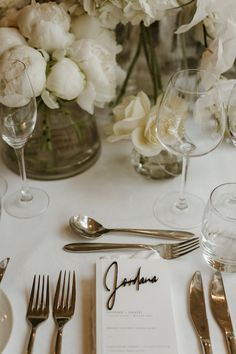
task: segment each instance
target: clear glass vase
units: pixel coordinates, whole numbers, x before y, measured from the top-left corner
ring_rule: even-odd
[[[150,157],[143,156],[134,149],[132,150],[131,157],[131,163],[137,173],[138,173],[149,179],[164,179],[173,177],[177,176],[181,174],[182,168],[182,158],[178,156],[172,154],[165,150],[163,150],[157,155]]]
[[[100,155],[101,145],[99,134],[96,123],[95,117],[82,110],[75,102],[61,101],[59,109],[50,109],[41,102],[38,105],[38,112],[37,123],[34,131],[25,148],[25,160],[27,176],[34,179],[47,180],[52,180],[66,178],[83,172],[95,163]],[[18,167],[14,152],[11,148],[4,144],[2,151],[4,161],[9,168],[18,173]]]
[[[119,25],[116,30],[117,42],[121,44],[123,48],[122,52],[118,56],[118,63],[125,69],[128,74],[128,79],[124,88],[122,87],[120,98],[124,95],[133,94],[137,94],[140,90],[144,91],[154,103],[158,95],[162,93],[171,75],[176,71],[190,67],[198,67],[202,51],[206,48],[197,40],[193,29],[185,33],[180,34],[176,34],[176,31],[182,24],[189,23],[194,13],[194,1],[187,0],[183,2],[184,6],[167,10],[160,21],[153,22],[148,28],[142,24],[134,26],[129,25]]]

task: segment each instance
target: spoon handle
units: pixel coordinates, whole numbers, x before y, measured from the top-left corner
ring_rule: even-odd
[[[108,231],[117,232],[123,232],[137,234],[146,235],[159,238],[172,239],[181,239],[186,240],[191,238],[195,236],[193,233],[185,231],[167,230],[144,229],[142,229],[122,228],[113,228]]]

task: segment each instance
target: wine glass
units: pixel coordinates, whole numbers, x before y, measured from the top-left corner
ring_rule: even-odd
[[[193,194],[185,192],[185,188],[188,166],[190,157],[202,156],[208,153],[217,147],[223,138],[225,129],[225,116],[222,101],[217,86],[217,79],[210,73],[206,71],[198,69],[186,69],[175,73],[171,78],[161,102],[156,122],[156,132],[159,140],[166,149],[175,154],[183,157],[182,178],[180,192],[171,192],[163,196],[157,200],[154,206],[154,214],[157,219],[164,224],[170,227],[185,229],[192,228],[200,225],[205,204],[199,197]]]
[[[227,108],[227,119],[228,129],[230,134],[231,140],[234,146],[236,147],[236,81],[235,84],[233,86],[230,94],[228,103]]]
[[[28,139],[32,133],[36,124],[37,110],[37,105],[33,89],[29,77],[26,66],[22,61],[15,59],[14,60],[2,61],[0,64],[0,131],[2,139],[15,150],[22,182],[21,189],[6,198],[5,199],[4,207],[7,213],[18,218],[29,218],[38,215],[47,209],[49,199],[47,193],[37,188],[29,188],[27,181],[25,168],[24,155],[24,147]]]

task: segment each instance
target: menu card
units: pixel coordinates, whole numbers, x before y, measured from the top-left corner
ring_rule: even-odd
[[[110,259],[103,258],[97,260],[96,270],[96,354],[122,354],[126,353],[145,354],[178,354],[171,300],[167,263],[159,259],[134,259],[124,258]]]

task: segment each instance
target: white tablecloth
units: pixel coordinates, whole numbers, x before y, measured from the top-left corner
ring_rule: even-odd
[[[36,218],[22,220],[11,217],[3,211],[0,227],[0,259],[10,256],[11,259],[1,286],[9,298],[13,308],[14,320],[12,335],[3,354],[19,354],[24,353],[25,344],[29,334],[29,326],[26,321],[25,316],[33,274],[49,274],[51,286],[51,299],[54,293],[59,270],[75,270],[77,275],[77,302],[74,316],[64,329],[62,352],[68,354],[92,354],[92,331],[91,302],[95,292],[94,282],[95,278],[95,259],[103,254],[96,253],[84,254],[67,253],[62,250],[64,244],[80,240],[68,226],[69,217],[74,214],[92,215],[107,226],[124,226],[154,228],[166,228],[154,218],[152,208],[157,196],[168,191],[180,189],[180,177],[160,181],[148,180],[136,173],[130,165],[129,156],[132,148],[129,142],[122,142],[113,144],[103,141],[101,157],[95,165],[82,174],[68,179],[56,181],[30,181],[31,185],[41,187],[47,191],[50,197],[50,205],[47,212]],[[200,349],[189,315],[188,302],[188,291],[190,279],[196,270],[201,270],[204,283],[206,303],[214,354],[226,353],[223,337],[210,311],[208,292],[209,284],[213,271],[206,265],[199,250],[177,260],[167,261],[171,270],[173,304],[179,353],[183,354],[198,353]],[[194,192],[206,200],[214,187],[222,183],[236,181],[236,149],[232,146],[224,143],[211,153],[203,157],[193,159],[190,164],[187,189]],[[38,328],[33,354],[51,353],[54,341],[55,327],[51,312],[48,320]],[[223,277],[233,323],[236,331],[236,274],[224,274]],[[105,242],[111,240],[115,242],[142,242],[158,243],[158,240],[118,234],[108,234],[101,239]],[[13,192],[20,183],[18,176],[8,170],[4,164],[0,161],[1,173],[8,181],[8,193]],[[197,228],[196,233],[201,234]]]

